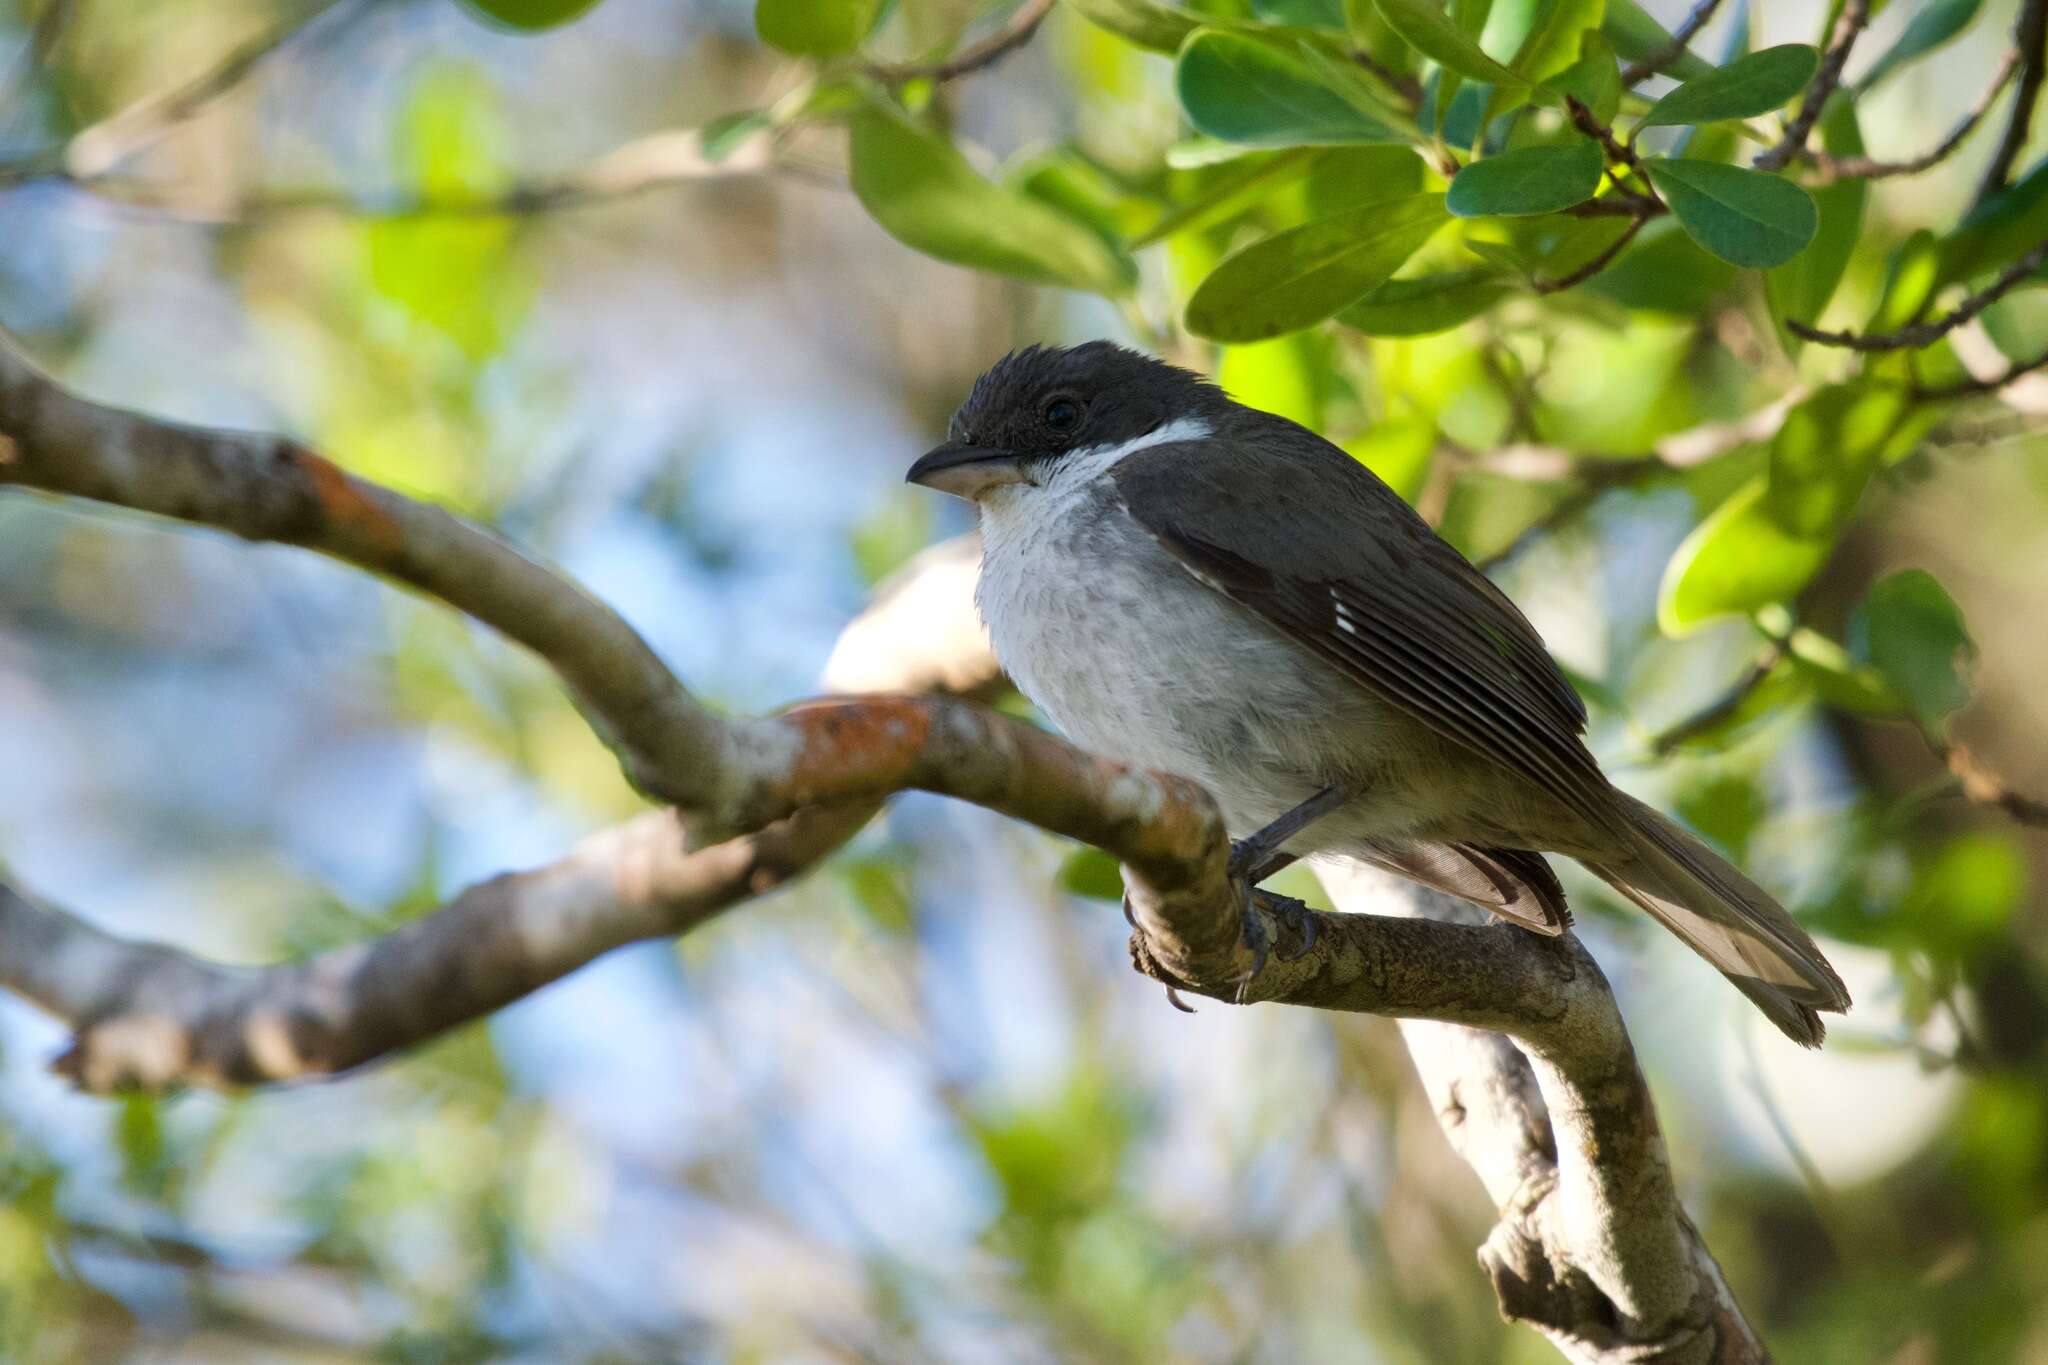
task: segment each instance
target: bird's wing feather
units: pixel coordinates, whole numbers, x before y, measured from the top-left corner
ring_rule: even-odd
[[[1116,464],[1110,474],[1129,513],[1200,581],[1256,612],[1384,700],[1493,761],[1510,765],[1590,814],[1606,808],[1609,786],[1580,739],[1587,721],[1583,703],[1548,655],[1539,636],[1513,603],[1364,467],[1306,428],[1261,426],[1255,439],[1179,442],[1142,450]]]

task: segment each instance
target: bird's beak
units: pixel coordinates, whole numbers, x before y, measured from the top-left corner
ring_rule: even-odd
[[[906,474],[906,481],[972,500],[993,487],[1021,481],[1020,460],[1012,452],[976,446],[960,441],[948,441],[919,458]]]

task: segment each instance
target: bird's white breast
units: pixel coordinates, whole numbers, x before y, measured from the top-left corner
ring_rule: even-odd
[[[1328,720],[1365,705],[1362,698],[1250,611],[1198,581],[1129,514],[1108,475],[1115,462],[1147,446],[1205,435],[1200,423],[1176,423],[1127,446],[1074,453],[1056,464],[1043,485],[1019,484],[995,490],[982,502],[984,561],[976,597],[999,657],[1020,688],[1070,739],[1103,755],[1196,778],[1218,794],[1232,828],[1247,832],[1323,786]]]

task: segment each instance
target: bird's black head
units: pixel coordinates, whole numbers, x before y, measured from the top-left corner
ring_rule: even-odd
[[[1220,391],[1201,376],[1109,342],[1097,341],[1069,348],[1030,347],[1005,356],[978,379],[949,426],[949,440],[916,462],[907,479],[970,499],[1007,484],[1037,480],[1055,464],[1073,453],[1118,447],[1160,431],[1172,422],[1208,417],[1229,404]]]

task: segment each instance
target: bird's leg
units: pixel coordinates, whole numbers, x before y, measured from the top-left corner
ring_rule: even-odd
[[[1237,1003],[1243,1003],[1251,981],[1263,969],[1273,946],[1256,910],[1262,907],[1290,931],[1298,946],[1282,953],[1283,960],[1292,960],[1309,952],[1317,939],[1317,916],[1304,902],[1260,889],[1258,883],[1295,862],[1295,855],[1283,851],[1281,845],[1350,799],[1352,792],[1340,784],[1331,784],[1252,835],[1233,844],[1227,871],[1231,877],[1246,882],[1243,939],[1254,955],[1250,971],[1239,984]]]
[[[1296,861],[1293,855],[1283,852],[1281,846],[1296,835],[1349,800],[1353,793],[1341,784],[1331,784],[1280,816],[1252,835],[1233,844],[1227,871],[1233,877],[1242,877],[1254,886]]]

